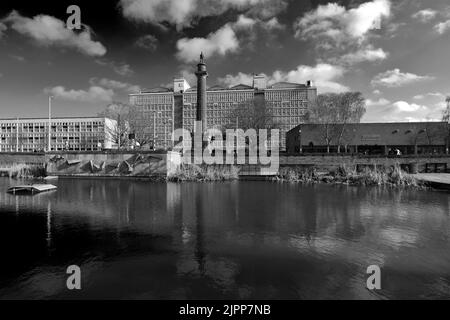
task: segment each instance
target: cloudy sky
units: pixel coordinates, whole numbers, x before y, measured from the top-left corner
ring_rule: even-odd
[[[301,0],[117,0],[93,7],[94,1],[25,1],[2,1],[0,8],[0,117],[45,116],[47,111],[47,96],[54,95],[54,116],[95,115],[112,101],[127,101],[127,94],[143,88],[170,85],[174,76],[183,76],[194,85],[193,71],[200,51],[205,52],[209,73],[208,84],[234,85],[240,83],[251,84],[252,73],[265,73],[271,82],[280,81],[305,82],[312,79],[320,92],[361,91],[367,99],[368,111],[363,120],[367,122],[428,120],[439,119],[445,104],[445,96],[450,93],[450,3],[446,0],[305,1]],[[83,28],[80,32],[66,29],[67,7],[72,4],[80,5]]]

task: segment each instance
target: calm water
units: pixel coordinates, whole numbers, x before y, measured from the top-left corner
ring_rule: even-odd
[[[62,179],[56,183],[59,188],[57,192],[32,196],[15,196],[4,193],[12,181],[0,178],[0,298],[64,298],[203,299],[325,299],[450,298],[450,193],[370,189],[339,186],[303,186],[262,182],[244,182],[197,184],[170,184],[141,182]],[[366,267],[374,263],[382,268],[382,290],[374,294],[366,289]],[[82,291],[69,292],[65,286],[67,265],[78,264],[82,271]]]

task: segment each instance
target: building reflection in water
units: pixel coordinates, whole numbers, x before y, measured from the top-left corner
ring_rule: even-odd
[[[195,202],[196,229],[196,241],[195,254],[196,260],[198,264],[199,271],[202,276],[205,272],[205,258],[206,252],[205,254],[204,239],[204,207],[202,193],[196,187],[195,197],[196,201]]]
[[[74,262],[83,264],[94,287],[82,292],[104,298],[115,292],[117,298],[129,297],[196,298],[340,298],[367,297],[366,290],[359,287],[367,263],[379,264],[392,273],[391,283],[403,285],[406,277],[415,277],[415,284],[407,293],[386,289],[391,297],[416,297],[431,290],[447,297],[450,284],[447,280],[450,259],[448,238],[450,197],[446,194],[413,190],[389,190],[378,188],[356,188],[341,186],[303,186],[286,184],[246,182],[228,183],[146,183],[140,182],[60,179],[57,193],[18,197],[0,191],[0,225],[3,229],[4,259],[10,262],[7,279],[15,279],[17,284],[4,297],[12,297],[16,289],[42,290],[42,285],[59,274],[54,267],[62,269]],[[54,283],[55,297],[63,282]],[[10,182],[0,182],[4,191]]]
[[[51,254],[52,238],[52,205],[50,199],[48,199],[47,204],[47,225],[46,223],[47,229],[46,239],[47,247],[47,251],[49,255]]]

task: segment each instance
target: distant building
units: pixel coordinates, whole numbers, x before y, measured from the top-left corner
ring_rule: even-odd
[[[299,153],[324,153],[328,152],[335,153],[356,153],[377,155],[384,155],[395,154],[397,149],[401,155],[411,154],[443,154],[448,153],[449,143],[449,124],[445,122],[413,122],[411,123],[371,123],[333,124],[329,125],[321,124],[305,124],[297,126],[288,132],[286,137],[287,143],[287,152],[292,154]]]
[[[207,88],[207,106],[206,115],[207,127],[222,129],[227,126],[238,125],[236,120],[230,117],[234,109],[240,107],[245,107],[248,102],[259,100],[272,117],[272,121],[280,126],[280,146],[283,151],[285,147],[285,133],[302,122],[311,102],[316,99],[317,89],[313,87],[311,82],[304,84],[281,82],[268,86],[265,75],[254,75],[252,86],[242,84],[227,88],[215,85]],[[136,107],[142,114],[139,130],[149,136],[150,140],[154,140],[157,148],[167,148],[171,146],[171,134],[174,129],[183,128],[193,131],[197,110],[197,88],[189,85],[185,79],[177,78],[174,82],[173,89],[165,88],[155,88],[142,91],[136,94],[129,94],[130,104]]]
[[[115,121],[107,118],[97,117],[70,117],[66,118],[51,118],[51,151],[96,151],[115,148],[112,137],[114,129],[116,125]],[[0,152],[29,152],[48,151],[49,133],[48,135],[49,122],[49,118],[29,118],[25,119],[0,119]]]

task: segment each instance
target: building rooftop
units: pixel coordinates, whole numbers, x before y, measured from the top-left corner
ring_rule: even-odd
[[[141,93],[164,93],[173,92],[173,90],[172,88],[160,87],[156,87],[154,88],[141,90]]]
[[[342,139],[343,143],[350,145],[368,146],[399,145],[412,145],[416,144],[423,145],[445,145],[448,138],[448,123],[444,122],[399,122],[395,123],[354,123],[345,125],[345,131]],[[298,135],[301,129],[301,137],[303,146],[311,143],[316,146],[322,146],[326,145],[325,138],[325,125],[321,124],[302,124],[289,131],[287,136],[294,135]],[[330,129],[332,140],[331,145],[337,143],[337,137],[342,129],[342,124],[334,124]]]
[[[306,88],[307,86],[308,85],[303,84],[287,82],[279,82],[275,83],[270,86],[268,86],[268,89],[273,89],[290,88],[294,89],[297,88]]]
[[[222,91],[237,90],[235,91],[242,90],[253,90],[256,89],[252,86],[244,84],[240,84],[230,87],[225,87],[221,85],[216,84],[207,88],[207,91]],[[267,87],[267,89],[297,89],[308,88],[308,85],[304,84],[295,83],[287,82],[277,82]],[[141,94],[162,93],[170,93],[174,92],[173,88],[159,87],[147,89],[141,91]],[[197,86],[192,86],[184,92],[191,93],[197,91]],[[135,93],[130,95],[136,95]],[[139,95],[139,93],[136,94]]]

